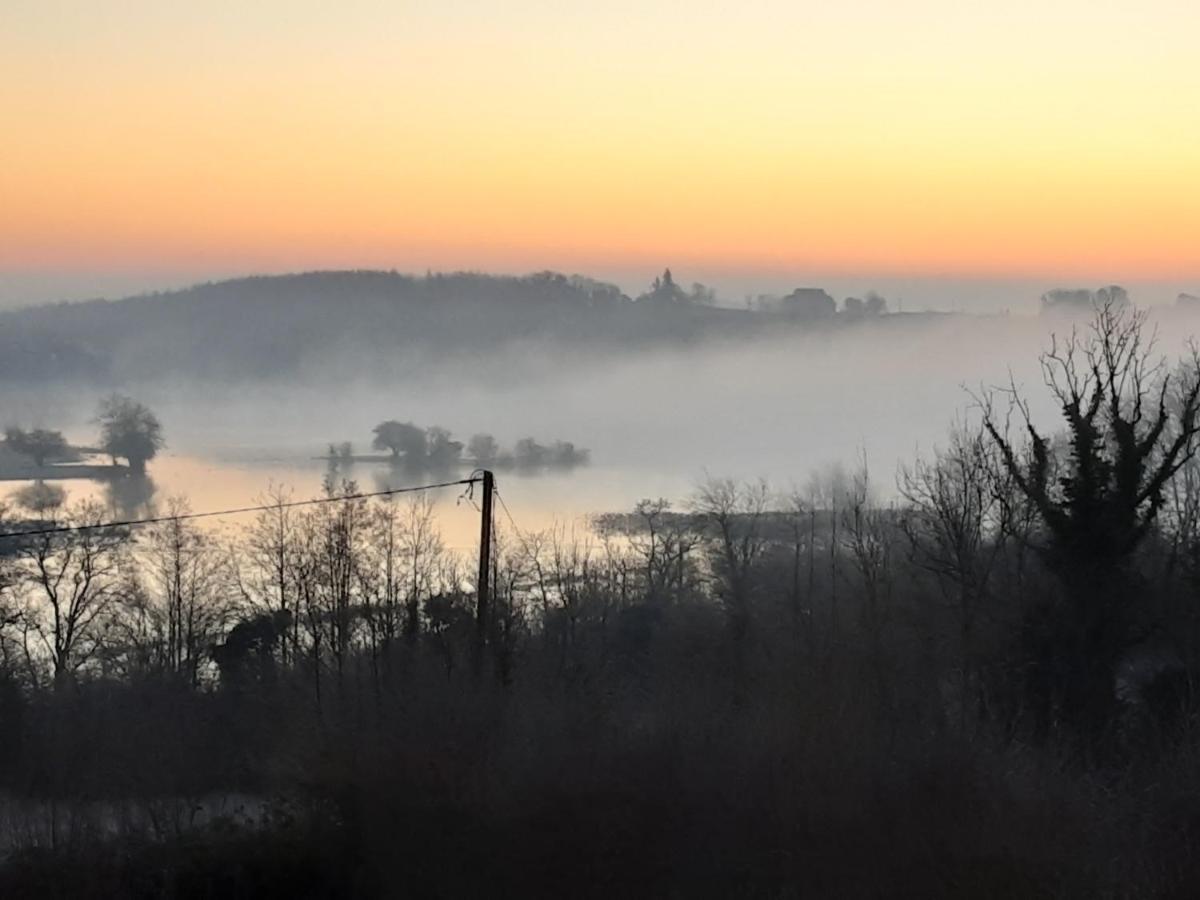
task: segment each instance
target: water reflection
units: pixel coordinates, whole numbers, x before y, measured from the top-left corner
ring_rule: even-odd
[[[58,483],[67,491],[67,505],[90,500],[103,504],[115,519],[139,518],[162,509],[165,496],[185,496],[197,512],[240,508],[261,502],[272,485],[287,487],[296,501],[323,496],[327,464],[300,449],[290,452],[272,452],[267,459],[248,454],[236,459],[230,453],[220,458],[163,454],[151,464],[151,476],[93,480],[80,478]],[[573,523],[594,512],[626,510],[644,496],[684,497],[692,490],[696,472],[590,465],[569,471],[546,470],[538,474],[519,469],[497,471],[497,486],[522,529],[538,530],[564,523]],[[478,545],[479,513],[471,504],[461,500],[462,487],[451,487],[428,494],[437,505],[437,526],[448,547],[468,552]],[[363,491],[382,491],[468,477],[470,468],[452,468],[448,477],[437,477],[426,469],[356,463],[352,472],[341,466],[333,482],[355,478]],[[253,522],[253,514],[238,514],[204,521],[206,526],[236,529]],[[0,501],[15,507],[13,495],[33,482],[0,483]]]
[[[13,492],[11,499],[18,508],[33,514],[39,519],[47,517],[62,507],[66,500],[66,491],[61,487],[40,479]]]
[[[131,474],[111,479],[104,484],[104,499],[114,516],[125,519],[150,515],[153,511],[153,501],[157,491],[155,481],[147,474]]]

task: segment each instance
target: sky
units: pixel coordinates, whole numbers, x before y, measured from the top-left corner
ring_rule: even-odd
[[[1140,283],[1156,295],[1200,287],[1200,71],[1195,52],[1200,4],[1170,0],[819,2],[482,2],[229,2],[4,0],[0,5],[0,303],[130,293],[227,275],[336,267],[586,272],[635,288],[665,265],[735,295],[806,281],[889,287],[944,306],[999,303],[1053,284]]]

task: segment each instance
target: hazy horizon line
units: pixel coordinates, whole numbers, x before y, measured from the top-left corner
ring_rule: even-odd
[[[181,291],[203,285],[261,277],[268,278],[323,273],[379,272],[419,278],[431,275],[471,274],[498,277],[525,277],[542,272],[590,278],[613,285],[632,298],[645,291],[664,268],[670,268],[680,285],[703,284],[716,290],[719,305],[739,307],[751,296],[784,294],[797,287],[820,287],[840,298],[875,291],[912,311],[985,312],[1036,310],[1040,295],[1054,288],[1096,287],[1120,283],[1144,305],[1155,306],[1173,302],[1179,293],[1200,293],[1200,277],[1122,278],[1090,278],[1079,276],[930,273],[847,272],[791,269],[736,269],[724,267],[692,267],[686,264],[678,267],[667,264],[661,268],[601,267],[595,271],[566,267],[491,268],[483,267],[354,266],[338,265],[284,268],[184,270],[150,268],[142,270],[53,270],[33,269],[0,271],[0,308],[8,309],[97,300],[119,300]],[[1141,291],[1155,295],[1150,301],[1138,296]]]

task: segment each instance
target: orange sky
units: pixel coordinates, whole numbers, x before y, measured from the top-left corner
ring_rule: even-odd
[[[572,10],[550,2],[213,2],[207,3],[6,1],[1,10],[0,271],[211,271],[352,266],[585,270],[692,263],[709,267],[1016,276],[1047,274],[1106,280],[1200,276],[1200,70],[1193,41],[1200,32],[1200,4],[1154,0],[979,4],[953,0],[843,3],[610,3]]]

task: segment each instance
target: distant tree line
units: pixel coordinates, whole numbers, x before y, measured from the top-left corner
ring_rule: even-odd
[[[586,464],[590,452],[566,441],[556,441],[545,445],[530,437],[519,439],[510,450],[502,447],[491,434],[475,433],[465,444],[454,439],[451,431],[440,426],[421,427],[409,422],[386,420],[373,429],[372,449],[388,452],[395,463],[417,469],[443,469],[463,464],[497,468],[569,468]],[[351,444],[343,444],[338,447],[331,445],[329,458],[347,461],[354,459]]]
[[[0,378],[16,383],[68,380],[115,384],[172,373],[211,380],[281,377],[351,357],[362,371],[392,374],[398,369],[397,347],[409,348],[413,367],[532,341],[605,353],[703,338],[751,335],[779,324],[761,310],[720,307],[714,289],[698,283],[682,288],[668,268],[642,294],[631,298],[614,285],[579,276],[542,272],[520,278],[469,273],[431,274],[421,277],[378,271],[318,272],[207,283],[180,291],[108,301],[48,305],[0,312]],[[881,298],[849,299],[830,321],[843,322],[886,311]],[[783,302],[798,327],[825,314],[820,304]]]
[[[864,297],[850,296],[844,298],[840,312],[834,297],[823,289],[812,287],[798,287],[783,297],[767,294],[747,298],[748,308],[769,312],[776,312],[801,321],[818,322],[853,321],[881,316],[889,313],[886,299],[874,291],[866,293]]]
[[[1119,285],[1107,285],[1096,290],[1084,289],[1053,289],[1041,295],[1041,313],[1046,314],[1066,314],[1089,318],[1102,308],[1121,308],[1130,306],[1131,302],[1127,290]]]

